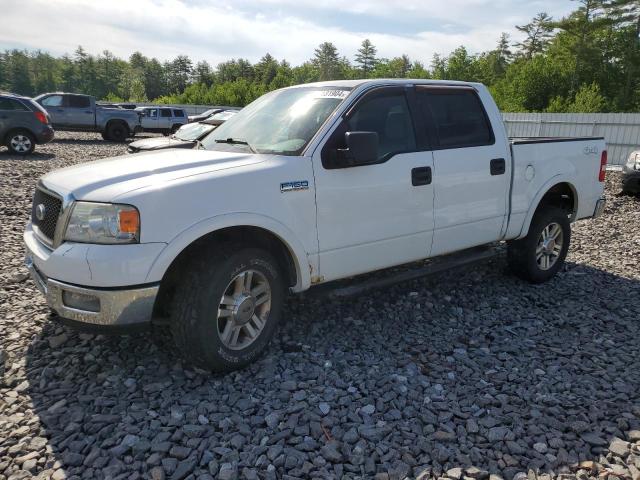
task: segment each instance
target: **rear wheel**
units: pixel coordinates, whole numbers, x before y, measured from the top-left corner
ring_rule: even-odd
[[[128,127],[121,122],[113,122],[108,124],[106,132],[108,139],[117,142],[124,142],[128,135]]]
[[[559,208],[550,206],[544,208],[535,214],[530,227],[529,232],[525,238],[508,242],[508,261],[511,269],[518,276],[532,283],[541,283],[549,280],[559,271],[565,260],[569,248],[571,233],[570,224],[567,212]]]
[[[217,249],[216,253],[205,259],[200,258],[188,266],[182,283],[177,287],[171,310],[171,330],[177,345],[190,362],[207,369],[224,372],[243,367],[257,358],[267,346],[275,331],[280,318],[285,290],[279,266],[273,257],[264,250],[227,245]]]
[[[16,130],[7,135],[5,143],[11,153],[19,155],[27,155],[32,153],[35,148],[35,138],[31,133],[25,130]]]

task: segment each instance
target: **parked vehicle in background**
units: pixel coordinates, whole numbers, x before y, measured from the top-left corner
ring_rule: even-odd
[[[196,115],[190,115],[188,118],[189,122],[197,122],[205,120],[215,114],[225,111],[238,111],[241,109],[238,107],[217,106]]]
[[[104,139],[120,142],[125,141],[127,137],[133,136],[140,128],[140,119],[138,114],[120,109],[107,108],[97,105],[94,97],[86,95],[57,92],[41,94],[33,99],[47,110],[54,128],[59,130],[74,131],[89,131],[101,133]]]
[[[477,83],[448,81],[379,79],[320,82],[273,91],[256,100],[207,136],[199,149],[151,152],[132,161],[130,156],[81,164],[46,174],[36,187],[31,220],[25,229],[26,261],[35,282],[46,295],[49,306],[62,317],[78,322],[106,326],[138,326],[156,318],[168,323],[178,346],[192,363],[225,372],[249,364],[263,351],[278,327],[286,291],[301,292],[315,285],[498,242],[506,240],[508,264],[517,275],[533,284],[549,280],[562,268],[571,238],[570,222],[601,215],[606,201],[603,196],[607,154],[604,138],[508,138],[500,113],[487,88]]]
[[[46,144],[54,138],[54,131],[50,124],[50,119],[45,109],[31,99],[27,97],[6,93],[0,93],[0,141],[8,148],[11,153],[22,155],[26,155],[33,152],[36,144]]]
[[[626,163],[622,169],[622,189],[624,193],[633,193],[635,194],[640,193],[640,150],[636,150],[630,154]]]
[[[136,104],[126,103],[116,103],[116,105],[120,108],[127,110],[133,110],[137,108],[137,106]]]
[[[119,105],[107,103],[99,102],[95,104],[96,105],[103,108],[109,108],[120,109],[121,107]]]
[[[135,111],[141,113],[141,125],[144,132],[157,132],[165,134],[175,133],[181,127],[188,122],[188,118],[184,109],[178,108],[158,106],[137,107]]]
[[[190,123],[184,125],[172,135],[168,137],[157,137],[138,140],[129,144],[127,150],[128,153],[134,153],[171,148],[193,148],[197,143],[203,139],[218,126],[236,113],[236,111],[228,111],[215,114],[208,119],[202,122]]]

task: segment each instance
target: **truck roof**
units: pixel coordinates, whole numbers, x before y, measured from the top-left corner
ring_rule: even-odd
[[[451,80],[414,79],[390,79],[382,78],[380,79],[365,79],[324,81],[297,85],[287,88],[316,87],[333,87],[354,88],[365,84],[374,86],[377,85],[402,85],[423,84],[462,86],[470,86],[475,87],[482,84],[471,82]]]

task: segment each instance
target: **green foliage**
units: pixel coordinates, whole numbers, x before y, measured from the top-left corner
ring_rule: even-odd
[[[324,42],[318,46],[309,60],[295,67],[266,53],[255,65],[245,58],[230,59],[213,67],[205,61],[195,63],[184,54],[164,63],[135,51],[127,60],[118,59],[107,50],[95,56],[78,47],[73,54],[55,58],[42,51],[7,50],[0,53],[0,89],[29,95],[58,90],[86,93],[105,100],[143,102],[149,99],[161,103],[223,104],[243,106],[268,91],[297,84],[327,80],[367,78],[426,78],[477,81],[488,85],[500,108],[505,111],[585,112],[608,111],[636,111],[640,109],[640,2],[636,0],[574,0],[576,9],[565,18],[554,20],[544,12],[536,15],[529,23],[515,27],[520,33],[520,40],[513,45],[504,32],[492,50],[474,54],[463,45],[446,55],[435,54],[427,67],[421,59],[413,59],[400,52],[394,58],[378,58],[375,44],[365,38],[351,61],[342,55],[332,42]]]

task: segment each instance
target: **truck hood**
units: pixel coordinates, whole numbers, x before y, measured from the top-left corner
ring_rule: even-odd
[[[189,148],[195,146],[195,141],[187,141],[172,137],[154,137],[152,138],[143,139],[132,142],[128,146],[128,150],[132,152],[152,150],[171,148]]]
[[[151,186],[162,188],[172,181],[189,176],[213,173],[259,163],[265,160],[264,155],[220,151],[200,150],[168,149],[168,150],[115,157],[81,164],[53,171],[42,177],[41,181],[48,188],[65,196],[72,195],[75,199],[102,202],[111,202],[117,197],[132,191]]]

